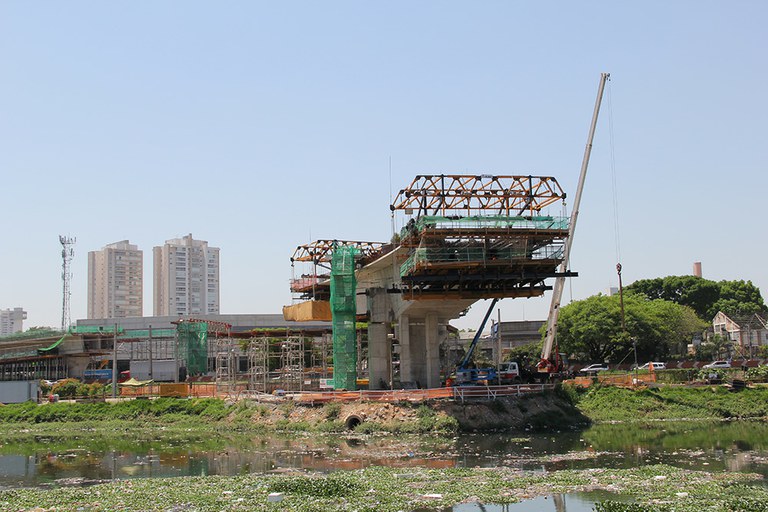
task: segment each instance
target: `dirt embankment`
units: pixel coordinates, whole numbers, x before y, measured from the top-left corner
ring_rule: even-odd
[[[444,401],[435,401],[422,404],[361,402],[338,403],[313,406],[289,403],[276,406],[257,420],[272,426],[303,423],[312,429],[327,423],[342,423],[349,428],[355,428],[361,425],[378,430],[419,430],[443,429],[447,426],[452,426],[461,431],[521,430],[534,429],[560,429],[590,422],[570,402],[552,392],[539,395],[502,398],[490,401],[460,403]]]
[[[555,430],[565,428],[580,424],[588,424],[590,420],[568,401],[553,393],[547,393],[538,395],[518,397],[501,398],[490,402],[470,403],[449,403],[440,407],[445,413],[453,417],[458,421],[460,429],[464,431],[476,431],[506,429],[513,430],[540,429]]]

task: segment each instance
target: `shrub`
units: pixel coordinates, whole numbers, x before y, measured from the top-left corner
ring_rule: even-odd
[[[746,378],[751,381],[756,382],[768,382],[768,365],[764,365],[752,368],[749,368],[746,373]]]
[[[58,382],[53,385],[51,390],[53,394],[58,394],[62,398],[73,398],[77,395],[79,386],[81,385],[80,381],[76,379],[65,379]]]
[[[331,421],[338,419],[341,409],[341,404],[337,402],[328,402],[323,407],[325,415],[326,420]]]

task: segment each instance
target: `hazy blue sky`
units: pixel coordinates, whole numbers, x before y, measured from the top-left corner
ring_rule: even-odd
[[[289,301],[290,257],[295,247],[314,238],[389,240],[390,160],[392,189],[401,189],[417,174],[468,173],[553,175],[573,198],[600,72],[613,75],[598,130],[573,250],[572,269],[579,272],[564,298],[580,299],[617,285],[609,117],[612,113],[622,260],[625,284],[641,278],[691,273],[693,261],[701,261],[707,279],[749,279],[767,292],[765,221],[768,155],[768,3],[761,1],[528,2],[500,1],[277,2],[101,1],[36,2],[7,0],[0,3],[0,161],[4,231],[0,256],[0,309],[22,306],[30,314],[25,326],[61,324],[60,233],[76,237],[71,318],[86,316],[87,252],[127,238],[145,251],[145,314],[152,314],[151,247],[188,233],[221,248],[221,309],[223,313],[276,313]],[[502,301],[502,319],[544,318],[550,300],[546,298]],[[466,328],[480,321],[482,305],[455,325]]]

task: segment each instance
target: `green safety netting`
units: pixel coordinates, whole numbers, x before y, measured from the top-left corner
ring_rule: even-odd
[[[357,251],[354,247],[335,247],[332,257],[330,289],[331,289],[331,303],[333,342],[334,389],[356,390],[356,379],[357,349],[355,324],[356,316],[356,285],[354,256]]]
[[[138,330],[126,330],[123,334],[118,336],[126,338],[149,338],[150,331],[147,329],[142,329]],[[153,338],[170,338],[174,337],[176,333],[176,329],[152,329],[151,333]]]
[[[114,333],[116,327],[112,326],[107,327],[103,326],[72,326],[68,329],[70,334],[109,334]],[[117,332],[119,336],[123,331],[123,327],[117,327]]]
[[[45,355],[49,353],[52,353],[63,341],[66,338],[67,334],[64,334],[61,338],[48,347],[37,349],[38,354],[43,355]]]
[[[188,375],[200,375],[206,373],[208,369],[208,324],[205,322],[180,322],[177,327],[178,338],[180,348],[186,349],[186,366]]]
[[[498,215],[496,216],[478,216],[456,217],[430,216],[422,216],[408,223],[401,232],[401,236],[405,237],[413,230],[419,231],[424,228],[441,229],[467,228],[474,229],[504,229],[527,230],[557,230],[568,231],[570,217],[536,216],[510,216]]]
[[[486,263],[495,261],[502,262],[512,262],[522,260],[558,259],[562,257],[563,248],[561,243],[552,243],[547,245],[529,244],[522,238],[519,243],[512,246],[499,248],[495,247],[458,245],[454,247],[422,247],[411,250],[409,256],[400,268],[400,275],[405,276],[432,263],[447,264]],[[450,230],[460,229],[481,230],[497,230],[512,231],[525,230],[537,232],[559,231],[563,236],[568,229],[569,218],[546,216],[533,217],[515,216],[481,216],[459,217],[423,216],[405,226],[400,236],[405,237],[415,233],[420,233],[423,229]]]

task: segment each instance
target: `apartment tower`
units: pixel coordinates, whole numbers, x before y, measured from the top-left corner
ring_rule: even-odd
[[[27,312],[22,309],[24,308],[16,307],[17,308],[0,310],[0,336],[5,336],[24,331],[23,330],[23,320],[27,319]]]
[[[154,247],[154,312],[154,316],[183,316],[203,314],[218,314],[220,297],[219,282],[219,248],[209,247],[207,241],[194,240],[191,234],[182,238],[169,240],[161,247]]]
[[[88,253],[88,296],[87,319],[93,319],[137,317],[143,317],[143,252],[126,240],[106,245],[99,251],[92,251]]]

